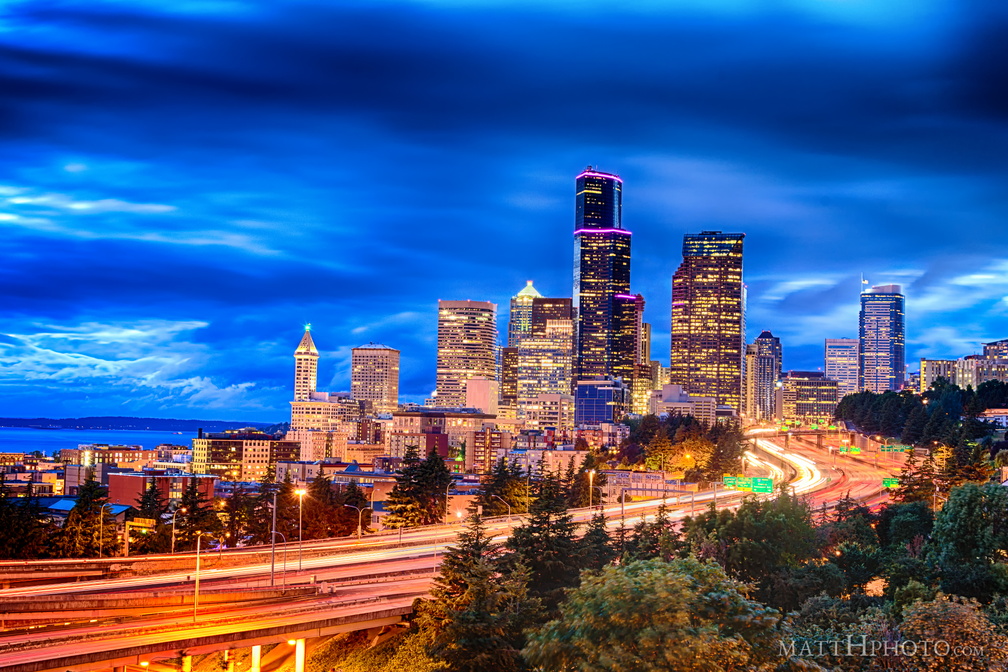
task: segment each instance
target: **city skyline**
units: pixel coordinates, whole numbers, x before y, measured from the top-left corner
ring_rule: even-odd
[[[1004,10],[980,4],[957,9],[935,1],[906,6],[797,2],[770,11],[739,3],[683,3],[667,8],[641,6],[613,16],[601,7],[490,5],[481,9],[431,2],[331,6],[123,5],[17,2],[0,9],[0,73],[5,155],[0,161],[0,223],[7,241],[0,283],[0,402],[7,415],[213,417],[234,409],[247,420],[284,419],[290,398],[289,353],[304,321],[325,337],[318,374],[321,389],[349,390],[351,349],[373,340],[401,351],[400,399],[420,402],[434,390],[438,299],[486,301],[500,305],[499,331],[511,296],[531,278],[544,297],[570,296],[571,179],[588,163],[623,178],[623,224],[634,235],[633,292],[644,295],[654,357],[666,363],[672,279],[683,235],[708,230],[745,232],[748,342],[766,328],[782,339],[786,369],[819,370],[825,338],[857,338],[861,272],[875,285],[901,284],[906,296],[906,361],[962,357],[1008,335],[1008,253],[998,241],[1008,209],[1002,198],[1008,125],[999,81],[1005,79],[997,31],[1008,23]],[[605,93],[588,115],[582,105],[589,83]],[[612,45],[593,54],[584,47],[593,35]]]

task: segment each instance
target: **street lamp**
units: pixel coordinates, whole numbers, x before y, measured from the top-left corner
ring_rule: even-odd
[[[595,473],[595,469],[588,470],[589,480],[589,508],[591,509],[593,505],[593,499],[592,501],[593,491],[593,480]]]
[[[200,552],[201,540],[203,536],[213,536],[197,530],[196,534],[197,538],[196,563],[194,593],[193,623],[197,623],[197,614],[199,593],[200,573]]]
[[[496,498],[502,502],[507,506],[508,510],[508,523],[510,523],[511,517],[511,507],[509,503],[505,500],[499,496],[495,495],[490,495],[495,498]]]
[[[295,491],[299,498],[299,571],[302,571],[302,523],[303,501],[304,496],[307,490],[299,489]]]
[[[186,513],[187,509],[183,506],[182,508],[176,509],[172,517],[171,549],[171,554],[174,554],[175,550],[175,529],[176,517],[179,512]]]
[[[113,506],[109,503],[105,503],[100,506],[99,517],[99,527],[100,533],[99,550],[98,557],[100,560],[102,556],[103,542],[104,518],[104,511],[106,506],[110,507]]]
[[[445,519],[445,524],[448,525],[449,523],[449,496],[448,494],[451,488],[454,484],[454,482],[450,481],[446,488]]]
[[[347,508],[351,508],[358,511],[358,516],[357,537],[359,541],[361,539],[362,525],[362,517],[363,509],[353,505],[346,504],[342,505]]]

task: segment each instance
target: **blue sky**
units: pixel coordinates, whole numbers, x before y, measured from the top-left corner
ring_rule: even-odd
[[[825,337],[856,336],[860,273],[875,284],[902,283],[907,297],[908,359],[963,356],[1008,333],[1008,13],[998,3],[963,0],[745,0],[625,3],[599,2],[92,2],[0,1],[0,416],[146,415],[279,421],[289,417],[294,348],[307,321],[321,350],[320,389],[347,390],[350,348],[372,340],[402,350],[402,398],[419,401],[433,390],[438,298],[497,301],[504,322],[508,298],[530,278],[545,295],[571,295],[574,176],[589,163],[624,177],[624,225],[633,231],[632,285],[645,296],[655,356],[667,363],[671,275],[680,260],[682,234],[710,229],[745,232],[749,338],[767,328],[783,338],[786,369],[818,369]]]

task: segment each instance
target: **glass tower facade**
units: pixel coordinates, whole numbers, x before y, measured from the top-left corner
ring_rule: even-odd
[[[890,390],[897,391],[903,388],[905,375],[905,300],[899,284],[876,286],[861,294],[860,327],[859,338],[860,344],[859,385],[862,390],[880,393]]]
[[[630,266],[631,232],[622,228],[622,181],[618,176],[593,170],[589,168],[576,177],[575,249],[573,298],[577,321],[576,348],[576,378],[580,380],[623,375],[628,363],[631,372],[636,345],[626,354],[628,339],[621,336],[633,321],[633,304],[636,297],[630,298]]]
[[[481,301],[453,301],[439,300],[436,395],[436,406],[461,407],[466,404],[466,382],[473,378],[485,378],[496,381],[496,346],[497,336],[495,304]]]
[[[683,261],[673,276],[672,299],[670,366],[670,383],[680,385],[692,395],[714,397],[717,402],[741,411],[743,362],[745,350],[744,287],[742,280],[743,243],[745,234],[705,231],[698,234],[685,234],[683,245]]]

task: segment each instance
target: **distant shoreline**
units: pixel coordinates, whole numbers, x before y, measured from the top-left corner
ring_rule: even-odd
[[[0,418],[0,427],[11,428],[45,430],[159,431],[176,432],[195,432],[202,428],[206,433],[246,427],[269,428],[278,423],[263,422],[181,419],[174,419],[116,416],[94,416],[78,418]]]

